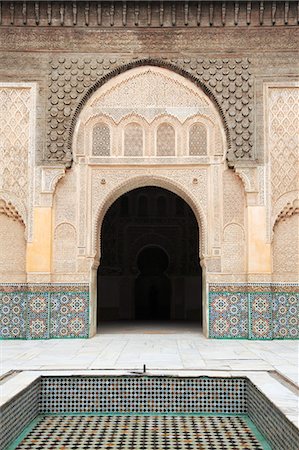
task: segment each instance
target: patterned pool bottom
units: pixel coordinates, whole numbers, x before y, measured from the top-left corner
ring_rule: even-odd
[[[270,448],[259,441],[243,417],[237,416],[198,416],[194,415],[182,416],[160,416],[156,415],[146,416],[108,415],[104,416],[42,416],[21,442],[12,448],[20,450],[45,450],[49,449],[66,450],[120,449],[125,450],[131,449],[138,450],[152,449],[161,450],[199,450],[231,450],[235,449],[250,450],[264,450]]]

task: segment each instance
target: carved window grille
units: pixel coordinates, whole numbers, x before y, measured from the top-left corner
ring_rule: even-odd
[[[170,124],[164,123],[158,127],[157,134],[157,156],[174,156],[175,154],[175,132],[174,128]]]
[[[189,134],[189,155],[191,156],[195,155],[198,156],[202,156],[207,155],[207,130],[205,124],[195,123],[190,127]]]
[[[143,130],[141,126],[137,123],[131,123],[126,126],[124,134],[124,155],[133,157],[136,156],[143,156]]]
[[[111,142],[110,133],[110,129],[108,125],[104,123],[98,123],[93,127],[92,140],[92,152],[93,156],[110,156],[110,148]]]

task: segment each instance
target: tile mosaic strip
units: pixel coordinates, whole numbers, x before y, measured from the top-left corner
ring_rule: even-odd
[[[274,338],[284,338],[289,336],[295,338],[299,338],[299,294],[281,293],[274,293],[273,296],[273,334]]]
[[[227,292],[235,293],[242,292],[247,293],[264,292],[268,293],[279,292],[286,292],[290,293],[299,292],[299,283],[234,283],[228,282],[230,283],[209,283],[209,292],[218,292],[224,290]]]
[[[69,337],[72,338],[84,338],[89,336],[89,285],[85,284],[50,284],[6,285],[0,284],[0,310],[1,314],[0,325],[0,338],[5,339],[12,339],[16,338],[25,339],[36,339],[59,338]]]
[[[210,318],[210,337],[248,338],[248,305],[246,297],[244,294],[237,293],[232,295],[228,293],[211,293],[209,298]]]
[[[0,436],[0,448],[5,449],[12,441],[16,439],[23,430],[39,413],[40,382],[40,380],[37,380],[22,392],[21,392],[1,408],[1,423],[0,427],[1,431]]]
[[[27,331],[26,329],[28,339],[45,339],[49,338],[49,301],[50,295],[49,293],[41,292],[33,293],[31,292],[27,294]]]
[[[209,285],[209,337],[216,338],[235,338],[268,339],[278,338],[283,339],[294,339],[299,337],[299,301],[298,284],[285,284],[281,283],[277,284],[264,283],[250,284],[245,285],[240,283],[226,284],[215,283]],[[232,309],[232,303],[234,303],[233,312]]]
[[[213,378],[175,378],[153,377],[82,377],[74,376],[72,377],[42,377],[41,386],[42,391],[40,411],[44,414],[60,413],[96,413],[100,412],[111,413],[177,413],[194,411],[203,413],[228,414],[242,414],[246,412],[245,379]]]
[[[249,294],[249,300],[250,322],[250,330],[249,334],[250,338],[257,339],[271,339],[273,336],[272,330],[273,326],[272,313],[272,294],[261,292],[263,293],[255,293]]]
[[[20,443],[14,449],[19,450],[45,450],[54,448],[91,450],[96,449],[120,449],[127,450],[131,449],[190,450],[200,449],[205,450],[217,449],[228,450],[236,449],[261,450],[267,449],[258,440],[246,421],[244,417],[227,417],[173,416],[169,415],[165,416],[122,416],[115,415],[111,416],[44,416]]]
[[[255,424],[260,431],[266,438],[271,445],[272,450],[298,450],[299,446],[299,434],[298,430],[273,404],[267,397],[258,390],[250,380],[247,380],[246,397],[247,395],[247,412],[250,418]]]
[[[56,292],[51,294],[50,303],[50,309],[51,325],[50,336],[55,338],[68,337],[88,337],[89,300],[89,296],[88,292]]]
[[[27,292],[18,291],[9,293],[5,292],[0,292],[0,338],[26,338],[26,322],[27,324],[26,312]]]

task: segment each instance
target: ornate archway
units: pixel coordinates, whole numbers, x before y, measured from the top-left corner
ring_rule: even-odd
[[[199,260],[199,228],[198,221],[191,207],[183,198],[164,188],[149,185],[131,190],[127,190],[112,203],[104,215],[100,232],[101,238],[100,263],[97,280],[98,294],[97,292],[98,326],[104,321],[129,320],[161,320],[198,321],[198,328],[202,321],[202,272]],[[166,255],[166,265],[162,260]]]

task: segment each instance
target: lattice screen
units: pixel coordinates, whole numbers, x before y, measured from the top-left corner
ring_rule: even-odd
[[[137,123],[132,123],[127,125],[125,129],[124,140],[124,155],[127,156],[142,156],[143,154],[143,131],[141,126]]]
[[[110,129],[108,125],[104,123],[98,123],[100,124],[96,124],[93,128],[92,145],[92,154],[95,156],[110,156]]]
[[[157,155],[160,156],[174,156],[175,154],[175,131],[173,127],[169,124],[163,123],[158,127],[157,134]]]
[[[207,130],[205,124],[195,123],[190,127],[189,134],[189,155],[195,155],[200,156],[207,155]]]

